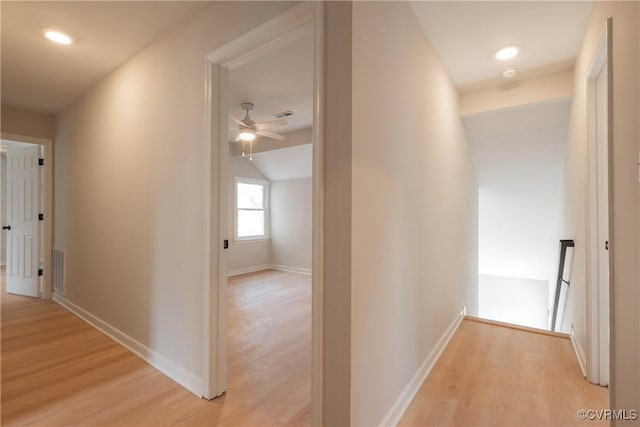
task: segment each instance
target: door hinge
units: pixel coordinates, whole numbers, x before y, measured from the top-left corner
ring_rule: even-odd
[[[39,221],[43,221],[44,219],[44,215],[43,213],[39,213],[38,216]]]
[[[44,158],[39,158],[38,162],[39,166],[43,166],[44,164]]]
[[[43,269],[38,269],[38,275],[39,277],[43,276]]]

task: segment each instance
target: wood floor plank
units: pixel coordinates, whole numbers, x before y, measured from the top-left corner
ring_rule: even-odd
[[[112,340],[54,303],[9,295],[1,292],[2,326],[2,426],[301,426],[310,424],[309,404],[310,400],[311,289],[309,276],[275,271],[265,271],[231,278],[228,291],[229,390],[222,398],[208,401],[197,398]],[[575,416],[578,409],[604,409],[608,403],[608,389],[589,384],[582,377],[569,340],[475,322],[464,321],[401,420],[401,426],[539,426],[606,425],[593,421],[580,423]]]
[[[1,376],[1,425],[6,426],[224,426],[306,426],[310,424],[311,284],[309,276],[269,270],[230,278],[228,290],[228,321],[229,387],[225,395],[210,402],[198,398],[147,364],[125,348],[53,302],[10,295],[5,292],[3,271],[1,302],[2,337]]]
[[[584,425],[595,426],[608,424],[594,421],[580,421],[577,416],[578,409],[608,409],[608,389],[591,384],[583,378],[569,340],[564,338],[464,320],[402,418],[399,426],[565,426]]]

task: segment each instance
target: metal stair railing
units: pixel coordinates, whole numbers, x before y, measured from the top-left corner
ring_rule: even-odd
[[[560,256],[558,272],[554,302],[553,311],[551,331],[556,332],[556,325],[558,310],[559,302],[561,293],[562,283],[566,283],[568,287],[571,283],[563,278],[566,256],[567,249],[574,246],[574,240],[560,240]]]

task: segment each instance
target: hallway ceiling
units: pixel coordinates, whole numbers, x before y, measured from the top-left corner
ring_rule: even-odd
[[[53,114],[58,112],[116,68],[134,56],[156,39],[206,6],[208,2],[176,1],[115,1],[111,2],[75,1],[1,1],[1,64],[2,104],[30,111]],[[43,38],[41,31],[43,27],[51,27],[66,32],[74,38],[75,42],[68,46],[57,45]]]
[[[519,72],[526,71],[528,76],[570,68],[576,58],[587,23],[592,5],[590,1],[410,1],[411,6],[432,45],[444,64],[454,84],[461,90],[482,86],[501,78],[501,71],[514,65]],[[497,61],[494,56],[499,49],[513,44],[520,48],[520,54],[511,60]]]

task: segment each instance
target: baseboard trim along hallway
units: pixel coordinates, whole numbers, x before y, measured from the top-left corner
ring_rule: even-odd
[[[571,328],[570,339],[579,365],[583,376],[586,378],[586,358],[585,353],[582,347],[579,342],[576,338],[574,333],[573,326]]]
[[[391,408],[380,424],[381,427],[388,427],[397,425],[414,399],[418,391],[426,379],[447,346],[449,342],[456,332],[464,317],[462,310],[456,317],[439,340],[435,347],[427,357],[408,383],[400,394]]]
[[[226,276],[231,277],[265,270],[275,270],[294,273],[306,275],[312,275],[311,269],[305,268],[288,266],[284,265],[266,264],[262,265],[232,270],[231,269]]]
[[[535,328],[508,323],[497,321],[485,319],[467,315],[465,318],[467,320],[479,323],[483,323],[495,326],[501,327],[533,333],[566,339],[569,339],[569,335],[564,333],[556,332]]]
[[[126,348],[156,369],[197,396],[197,397],[203,397],[203,384],[202,379],[159,354],[133,338],[68,300],[64,297],[54,292],[52,299],[61,306],[79,318],[114,340]]]

